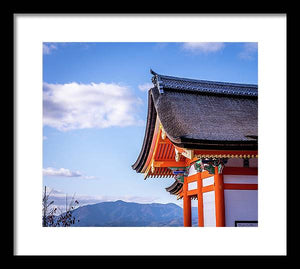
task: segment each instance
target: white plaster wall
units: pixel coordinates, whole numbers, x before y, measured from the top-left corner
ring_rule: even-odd
[[[203,187],[211,185],[215,184],[214,183],[214,176],[206,178],[205,177],[202,181],[202,185]]]
[[[192,190],[197,189],[197,184],[198,186],[197,181],[192,182],[188,183],[188,190]]]
[[[210,226],[214,227],[216,226],[215,207],[215,192],[213,191],[209,191],[211,192],[207,192],[203,193],[203,207],[204,223],[204,227],[210,227]]]
[[[225,208],[225,227],[235,227],[235,220],[250,221],[258,221],[258,190],[224,190]]]
[[[192,166],[190,167],[188,176],[191,176],[197,173],[197,172],[194,167],[194,165],[190,165]]]
[[[224,183],[244,184],[258,184],[258,176],[254,175],[224,175],[223,177]]]
[[[193,200],[192,198],[191,202],[192,210],[192,226],[194,227],[198,227],[198,200]]]
[[[258,167],[258,158],[252,158],[250,159],[249,160],[249,167]]]

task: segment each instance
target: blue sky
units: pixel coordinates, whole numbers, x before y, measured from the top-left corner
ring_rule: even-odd
[[[81,205],[110,200],[121,200],[145,203],[167,203],[172,202],[180,204],[175,197],[166,192],[165,188],[173,183],[173,179],[157,178],[144,180],[143,174],[137,174],[131,167],[138,156],[143,142],[147,113],[147,92],[151,85],[150,67],[159,74],[197,79],[243,83],[257,84],[258,43],[43,43],[43,185],[53,189],[52,193],[58,203],[65,194],[71,196],[75,193]]]

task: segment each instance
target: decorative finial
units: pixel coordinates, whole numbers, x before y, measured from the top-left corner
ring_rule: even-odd
[[[154,161],[152,161],[151,166],[151,172],[154,173],[155,172]]]
[[[175,149],[175,158],[176,162],[179,162],[180,158],[180,154],[176,148]]]
[[[164,129],[162,127],[161,137],[163,141],[166,137],[166,133]]]
[[[155,72],[150,68],[150,72],[153,76],[151,80],[155,87],[156,86],[158,89],[160,94],[164,93],[163,89],[163,85],[161,80],[159,76],[161,76]]]

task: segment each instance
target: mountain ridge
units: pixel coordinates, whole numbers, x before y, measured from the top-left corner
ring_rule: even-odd
[[[73,215],[77,221],[71,227],[183,227],[183,209],[179,206],[173,203],[162,204],[158,203],[144,204],[133,202],[127,202],[120,200],[111,202],[109,201],[86,205],[73,210]],[[192,208],[193,223],[197,222],[197,215],[195,219],[197,208]]]

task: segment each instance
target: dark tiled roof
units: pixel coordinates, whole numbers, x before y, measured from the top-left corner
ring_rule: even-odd
[[[189,149],[211,149],[234,150],[257,150],[258,142],[258,95],[257,86],[253,85],[222,82],[215,82],[203,80],[196,80],[159,75],[151,70],[153,76],[152,80],[154,87],[149,90],[148,114],[147,123],[144,140],[141,152],[136,162],[132,167],[138,172],[140,172],[148,155],[153,135],[156,115],[157,115],[168,137],[174,145]]]
[[[210,92],[202,88],[203,80],[189,80],[194,82],[194,90],[188,89],[185,79],[159,75],[151,71],[154,75],[153,79],[155,87],[150,90],[156,111],[163,127],[168,137],[175,145],[186,148],[250,149],[257,148],[257,136],[258,132],[257,119],[258,108],[257,97],[257,86],[252,85],[225,83],[217,82],[218,88],[211,86],[217,83],[205,81],[206,85],[211,85]],[[223,93],[223,89],[227,89],[227,93]],[[232,89],[229,94],[229,87]],[[171,84],[175,87],[171,89]],[[157,84],[156,80],[160,81]]]
[[[182,189],[183,185],[183,184],[179,182],[176,179],[173,184],[170,186],[166,188],[165,188],[168,193],[169,191],[169,193],[174,195],[176,194]]]

